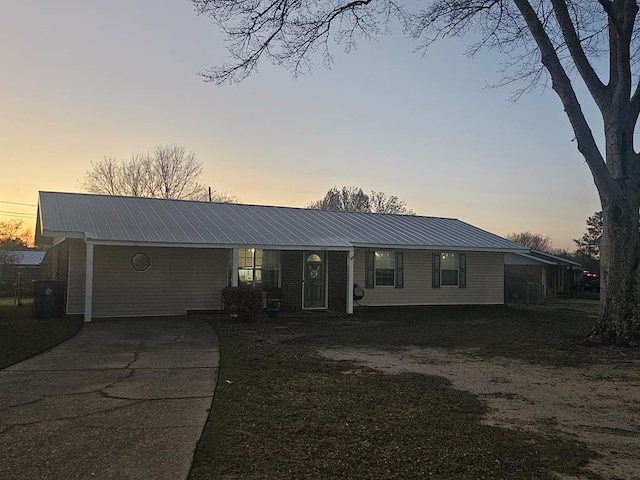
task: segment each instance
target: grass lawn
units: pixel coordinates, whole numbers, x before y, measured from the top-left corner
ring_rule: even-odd
[[[32,299],[23,299],[23,305],[19,307],[14,306],[14,298],[0,298],[0,368],[7,367],[48,349],[66,340],[76,334],[82,326],[82,318],[66,319],[34,319],[32,313]]]
[[[518,359],[533,363],[562,366],[604,362],[619,356],[621,352],[580,343],[592,326],[598,303],[583,300],[579,305],[564,303],[541,307],[435,307],[379,309],[360,309],[353,317],[309,315],[264,320],[253,324],[236,323],[220,316],[210,320],[220,339],[221,369],[211,415],[198,448],[190,478],[195,479],[228,478],[259,479],[282,478],[296,479],[359,478],[375,479],[406,478],[467,479],[552,479],[555,471],[581,478],[599,478],[581,469],[595,455],[583,445],[552,432],[544,435],[489,426],[479,422],[487,406],[473,395],[453,389],[446,379],[415,374],[387,375],[346,362],[331,361],[315,355],[318,347],[337,346],[359,346],[394,349],[409,345],[471,349],[478,355]],[[635,350],[624,355],[638,356]]]

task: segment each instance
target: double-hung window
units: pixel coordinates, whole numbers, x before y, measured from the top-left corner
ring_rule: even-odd
[[[462,253],[446,252],[433,254],[433,280],[432,285],[434,288],[445,287],[453,287],[466,288],[466,254]]]
[[[275,250],[252,249],[254,248],[244,249],[238,249],[238,280],[240,284],[246,284],[260,286],[264,288],[276,288],[280,286],[280,252]]]
[[[369,288],[387,286],[399,288],[403,288],[403,253],[390,250],[368,250],[366,253],[366,287]]]

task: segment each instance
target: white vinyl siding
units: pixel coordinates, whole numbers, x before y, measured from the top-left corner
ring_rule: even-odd
[[[466,288],[432,288],[433,251],[427,250],[403,250],[404,278],[404,289],[372,288],[364,289],[364,298],[357,302],[361,305],[379,306],[390,305],[502,304],[504,304],[504,254],[489,252],[464,252],[466,256]],[[354,282],[361,286],[365,286],[365,249],[355,249],[354,268]]]
[[[67,301],[67,314],[84,314],[85,283],[85,274],[86,246],[82,240],[72,239],[67,241],[69,242],[69,265],[68,278]]]
[[[228,249],[214,249],[101,246],[96,245],[94,251],[93,317],[172,315],[183,315],[188,310],[210,310],[221,309],[221,290],[227,285],[227,267]],[[70,292],[75,292],[69,298],[69,313],[83,313],[84,304],[85,246],[80,242],[81,248],[74,248],[71,257],[73,280],[70,274]],[[152,262],[146,271],[135,271],[131,265],[131,256],[141,252],[147,254]],[[81,257],[81,263],[73,260]]]
[[[55,280],[64,282],[66,286],[65,294],[66,298],[65,313],[82,313],[84,285],[82,283],[82,292],[79,293],[75,290],[69,290],[72,281],[75,289],[79,281],[84,282],[84,271],[81,276],[75,274],[70,277],[70,257],[72,248],[76,250],[83,248],[84,244],[78,240],[71,241],[62,241],[48,248],[42,263],[42,279]],[[76,301],[79,295],[81,295],[79,305]],[[74,259],[80,257],[80,255],[75,255]],[[78,268],[84,268],[83,264]]]

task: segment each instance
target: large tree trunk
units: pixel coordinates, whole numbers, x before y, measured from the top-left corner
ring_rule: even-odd
[[[599,317],[590,336],[591,340],[605,344],[627,346],[640,346],[640,237],[638,231],[639,212],[638,192],[634,192],[625,199],[618,199],[603,205],[603,233],[600,242],[601,300]]]
[[[601,303],[599,316],[590,338],[600,343],[625,346],[640,346],[640,237],[639,233],[640,187],[640,171],[638,167],[638,158],[633,149],[633,132],[637,117],[632,111],[628,95],[630,89],[627,81],[626,88],[619,89],[612,96],[609,107],[601,109],[604,121],[607,172],[594,172],[603,209],[603,232],[600,242]]]

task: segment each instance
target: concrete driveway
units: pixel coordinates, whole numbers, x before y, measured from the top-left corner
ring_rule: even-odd
[[[209,325],[196,317],[185,317],[107,320],[86,324],[77,336],[47,352],[0,371],[0,475],[1,479],[185,479],[188,475],[195,450],[211,406],[218,373],[219,353],[217,338]]]

